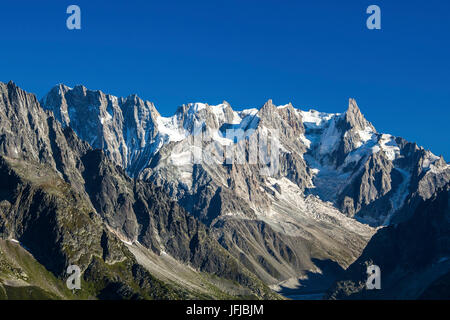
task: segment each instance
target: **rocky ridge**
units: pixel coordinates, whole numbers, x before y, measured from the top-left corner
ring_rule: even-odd
[[[124,170],[114,164],[99,150],[93,150],[89,144],[80,140],[70,126],[63,127],[53,118],[53,114],[42,109],[34,96],[25,92],[11,82],[7,84],[0,83],[0,176],[0,237],[4,239],[17,241],[25,249],[44,267],[60,280],[64,279],[67,265],[78,264],[83,272],[83,290],[74,298],[133,299],[227,298],[234,296],[273,298],[279,297],[220,246],[209,234],[209,230],[151,184],[129,178]],[[160,256],[166,254],[175,256],[180,269],[194,277],[179,284],[170,278],[158,279],[150,273],[156,270],[162,259],[144,260],[144,256]],[[0,281],[10,281],[4,274],[0,274]],[[140,254],[138,261],[135,253],[138,246]]]

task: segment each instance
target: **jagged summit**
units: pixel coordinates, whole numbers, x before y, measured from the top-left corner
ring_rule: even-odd
[[[345,113],[345,121],[349,124],[349,128],[353,128],[357,130],[368,131],[376,132],[376,131],[372,124],[368,121],[365,118],[361,112],[357,104],[355,99],[351,98],[349,100],[349,105],[347,110]]]
[[[350,97],[347,111],[341,114],[324,113],[314,110],[304,111],[289,104],[276,106],[270,98],[258,109],[246,109],[236,112],[227,101],[215,106],[204,103],[191,103],[180,106],[172,117],[162,117],[152,102],[141,100],[137,95],[121,98],[77,87],[72,89],[65,87],[53,90],[41,101],[44,108],[51,110],[63,125],[72,127],[79,136],[96,148],[102,148],[113,161],[127,170],[130,176],[160,180],[162,174],[157,171],[171,164],[175,173],[173,182],[160,182],[170,186],[170,193],[176,195],[182,187],[194,192],[196,188],[196,174],[188,156],[191,149],[189,138],[201,127],[204,137],[220,146],[226,146],[233,142],[226,138],[226,129],[252,130],[260,137],[267,135],[268,130],[277,130],[280,136],[282,176],[297,184],[301,190],[307,190],[324,200],[334,202],[335,206],[350,216],[365,216],[366,221],[376,224],[383,223],[404,204],[408,196],[421,180],[434,179],[430,175],[449,176],[447,163],[431,153],[423,152],[404,140],[387,134],[380,134],[364,116],[354,99]],[[371,209],[372,214],[368,217],[365,208],[370,208],[374,202],[384,203],[380,212]],[[227,180],[230,173],[219,174],[216,169],[212,179]],[[429,189],[421,195],[431,194]],[[420,176],[426,173],[431,177]]]
[[[141,155],[150,153],[152,146],[147,143],[155,138],[156,132],[155,122],[160,115],[152,103],[141,99],[136,95],[131,95],[126,98],[120,98],[104,93],[100,90],[92,91],[81,85],[72,88],[60,85],[53,88],[40,102],[44,108],[53,112],[57,120],[65,126],[71,126],[82,139],[88,142],[95,148],[104,149],[114,162],[126,168],[134,168],[141,160]]]

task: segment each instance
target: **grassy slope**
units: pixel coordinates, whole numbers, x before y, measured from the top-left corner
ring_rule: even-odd
[[[18,244],[7,240],[0,240],[0,299],[69,299],[72,293],[66,288],[64,283],[47,270],[33,258],[33,256]]]
[[[84,272],[82,279],[82,289],[74,294],[66,288],[64,279],[57,278],[40,264],[34,257],[18,244],[10,241],[1,240],[0,251],[0,298],[15,299],[94,299],[98,298],[115,299],[114,291],[121,289],[115,287],[117,281],[125,284],[125,288],[130,294],[129,298],[134,298],[136,293],[141,295],[137,298],[152,299],[215,299],[256,298],[249,290],[236,283],[215,276],[192,270],[186,279],[190,282],[201,283],[201,288],[181,283],[172,279],[163,277],[150,268],[140,278],[140,283],[137,283],[131,272],[135,264],[135,257],[127,248],[116,239],[114,246],[126,259],[122,262],[106,263],[97,252],[99,248],[94,247],[77,260],[88,268],[90,272]],[[72,189],[58,177],[41,165],[21,162],[16,160],[8,159],[9,166],[25,181],[40,191],[64,204],[60,209],[70,214],[63,214],[60,210],[56,213],[58,222],[65,231],[79,240],[87,235],[78,233],[89,224],[95,224],[97,228],[103,228],[100,221],[92,221],[86,208],[90,205],[86,203],[72,203]],[[69,243],[63,249],[69,257],[74,256],[76,252],[72,252],[74,243]],[[280,297],[263,286],[259,290],[276,299]],[[197,280],[193,281],[192,274]]]

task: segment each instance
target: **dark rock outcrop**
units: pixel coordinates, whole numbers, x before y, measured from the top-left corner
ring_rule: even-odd
[[[450,183],[434,193],[428,200],[422,200],[408,220],[380,229],[372,238],[358,260],[350,266],[343,277],[328,291],[328,298],[335,299],[394,299],[443,298],[448,297],[449,280],[448,275],[450,268]],[[366,267],[370,264],[377,264],[381,270],[381,290],[366,290],[365,283],[367,278]]]

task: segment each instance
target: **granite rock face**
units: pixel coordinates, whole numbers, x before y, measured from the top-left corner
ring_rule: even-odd
[[[89,144],[80,140],[70,126],[64,127],[53,118],[53,114],[43,110],[34,96],[23,91],[12,83],[0,85],[0,119],[2,125],[0,129],[0,238],[17,241],[25,249],[32,253],[38,262],[62,282],[66,276],[66,268],[73,263],[81,268],[86,287],[74,298],[133,299],[229,298],[242,295],[259,298],[277,298],[279,297],[227,252],[210,234],[208,228],[167,197],[162,190],[147,182],[131,179],[121,167],[116,165],[100,150],[93,150]],[[158,256],[168,254],[175,259],[172,264],[189,271],[206,288],[198,288],[188,283],[190,278],[181,283],[157,279],[148,269],[148,265],[138,262],[134,253],[136,249],[162,263]],[[217,277],[212,283],[208,278],[213,274]],[[0,280],[5,276],[0,271]]]
[[[142,167],[142,163],[150,156],[155,145],[155,140],[157,133],[157,126],[155,122],[159,114],[152,103],[144,101],[135,95],[131,95],[126,98],[118,98],[99,91],[91,91],[82,86],[77,86],[72,89],[63,85],[59,85],[53,88],[40,102],[54,113],[55,118],[65,127],[71,127],[81,139],[87,142],[94,148],[103,149],[110,159],[115,163],[127,169],[131,175]]]

